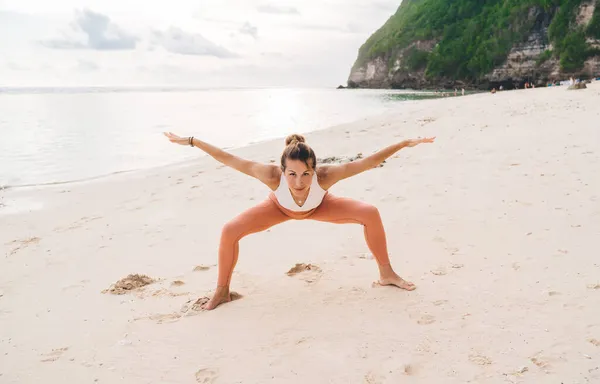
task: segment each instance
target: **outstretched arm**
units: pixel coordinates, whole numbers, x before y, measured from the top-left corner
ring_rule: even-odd
[[[234,155],[199,139],[191,137],[182,138],[170,132],[164,134],[171,142],[182,145],[188,145],[199,148],[219,162],[234,169],[259,180],[265,184],[271,189],[275,189],[279,183],[279,178],[278,174],[279,166],[272,164],[264,164],[244,159]]]
[[[323,187],[329,188],[339,181],[356,175],[365,171],[376,167],[388,158],[403,148],[412,147],[422,143],[434,143],[435,137],[421,139],[407,140],[389,146],[367,157],[351,162],[343,164],[326,166],[325,168],[323,180]]]

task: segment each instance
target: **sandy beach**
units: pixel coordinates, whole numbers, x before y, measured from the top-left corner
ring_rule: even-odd
[[[3,190],[0,222],[0,383],[566,383],[600,383],[600,146],[600,81],[571,92],[562,86],[401,103],[391,113],[304,135],[319,157],[367,155],[397,140],[436,135],[436,143],[403,150],[380,167],[333,186],[331,193],[363,200],[379,207],[387,233],[391,259],[397,273],[418,285],[414,292],[374,285],[378,272],[359,225],[338,225],[309,221],[291,221],[243,239],[231,289],[242,297],[211,312],[195,311],[194,302],[214,290],[220,227],[240,212],[265,199],[269,190],[261,183],[220,164],[198,151],[197,161],[84,182]],[[237,155],[264,162],[279,160],[284,138],[234,150]],[[138,289],[118,291],[112,284],[131,274],[148,275],[154,282]],[[312,269],[287,274],[298,263],[311,264]],[[192,127],[174,133],[193,135]]]

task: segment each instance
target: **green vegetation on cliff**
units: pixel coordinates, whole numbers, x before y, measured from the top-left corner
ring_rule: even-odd
[[[600,39],[600,2],[597,1],[596,4],[597,5],[595,8],[592,19],[589,24],[586,31],[586,34],[591,37],[598,39]]]
[[[437,43],[431,52],[424,52],[414,48],[409,49],[407,69],[425,69],[426,78],[450,78],[476,81],[504,62],[511,48],[528,37],[535,26],[545,19],[550,22],[546,39],[552,43],[553,49],[544,53],[538,60],[540,64],[553,56],[558,58],[562,71],[574,71],[580,69],[587,58],[600,53],[597,49],[591,49],[586,42],[587,37],[600,38],[600,0],[595,0],[597,4],[591,22],[585,27],[577,25],[576,18],[579,7],[585,0],[404,0],[394,15],[364,43],[360,50],[355,66],[359,66],[376,57],[384,57],[393,62],[396,53],[417,41],[432,41]]]

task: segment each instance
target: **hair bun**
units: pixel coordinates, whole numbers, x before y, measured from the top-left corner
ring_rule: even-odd
[[[304,143],[305,141],[305,137],[299,134],[292,134],[288,136],[285,141],[285,145],[287,146],[294,143],[299,142]]]

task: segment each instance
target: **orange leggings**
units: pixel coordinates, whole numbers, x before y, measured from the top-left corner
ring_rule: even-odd
[[[390,264],[387,248],[385,232],[378,209],[372,205],[348,198],[334,196],[327,193],[319,207],[307,212],[295,212],[281,207],[272,192],[268,199],[257,205],[248,209],[223,226],[219,248],[219,260],[218,287],[229,286],[234,268],[238,260],[239,248],[239,241],[247,235],[263,231],[275,225],[292,219],[296,220],[307,219],[333,223],[354,223],[363,225],[366,242],[380,267]]]

